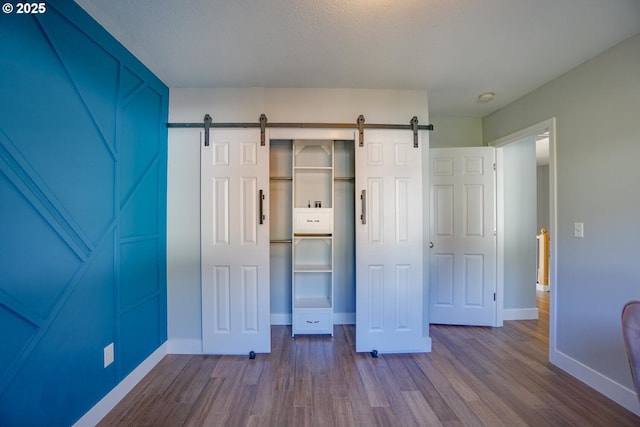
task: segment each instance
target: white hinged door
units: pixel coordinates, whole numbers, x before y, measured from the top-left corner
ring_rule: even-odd
[[[267,222],[269,181],[269,145],[260,146],[260,129],[211,129],[210,146],[204,146],[204,137],[201,138],[201,240],[202,324],[203,354],[231,354],[270,353],[269,236],[269,227]]]
[[[381,353],[420,352],[430,351],[430,340],[424,335],[423,314],[423,252],[422,145],[421,140],[417,149],[413,147],[413,132],[392,130],[365,130],[364,147],[356,146],[356,311],[356,351],[361,352],[377,351]]]
[[[442,324],[494,326],[496,321],[496,247],[495,224],[495,149],[491,147],[472,147],[468,148],[435,148],[430,150],[431,240],[433,246],[430,250],[430,322]]]

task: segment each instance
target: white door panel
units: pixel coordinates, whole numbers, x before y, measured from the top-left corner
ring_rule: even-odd
[[[422,217],[422,148],[413,148],[413,133],[405,131],[366,130],[364,147],[356,147],[356,345],[356,351],[360,352],[376,350],[381,353],[422,352],[430,350],[428,338],[423,336],[423,268],[422,246],[423,240]]]
[[[495,197],[494,171],[495,151],[493,147],[475,147],[471,148],[435,148],[430,150],[431,171],[430,182],[431,192],[431,228],[430,236],[433,246],[430,250],[430,323],[493,326],[496,321],[496,305],[495,301],[496,279]]]
[[[206,147],[201,137],[201,211],[202,307],[203,352],[207,354],[247,354],[251,351],[260,352],[270,352],[269,247],[269,230],[266,220],[261,221],[260,212],[268,212],[268,197],[269,182],[268,162],[269,156],[268,145],[260,146],[260,130],[212,130],[210,146]]]

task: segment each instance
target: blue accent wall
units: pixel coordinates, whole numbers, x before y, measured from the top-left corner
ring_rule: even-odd
[[[0,235],[0,426],[60,426],[73,424],[166,340],[166,188],[168,88],[71,0],[49,0],[44,15],[0,14]],[[103,348],[115,343],[115,363],[103,368]]]

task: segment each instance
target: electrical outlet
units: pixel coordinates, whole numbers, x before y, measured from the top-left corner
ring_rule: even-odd
[[[104,368],[108,367],[110,365],[114,362],[114,343],[111,343],[105,347],[104,350]]]
[[[584,236],[584,224],[581,222],[575,222],[574,225],[574,237],[579,238],[583,238]]]

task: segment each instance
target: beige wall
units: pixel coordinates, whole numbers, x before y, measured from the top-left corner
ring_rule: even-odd
[[[451,147],[466,147],[479,146],[483,145],[482,124],[482,119],[478,118],[454,117],[444,117],[430,116],[431,122],[434,126],[434,130],[430,134],[430,148]]]

